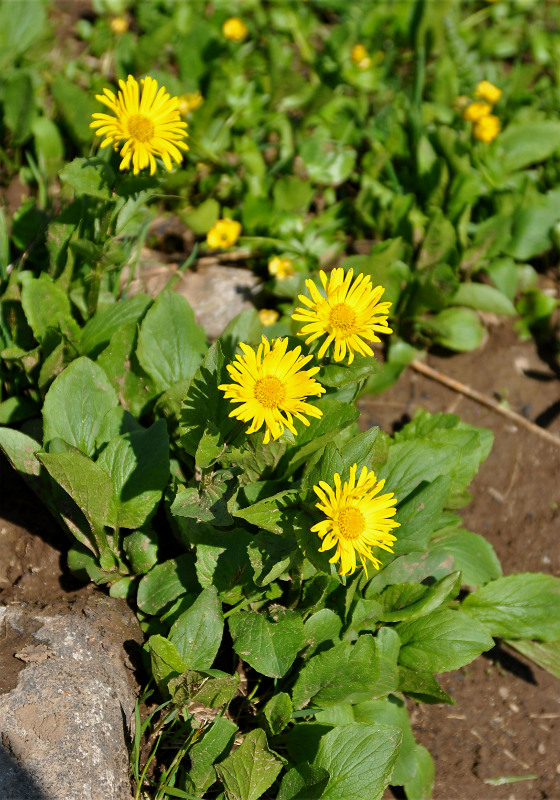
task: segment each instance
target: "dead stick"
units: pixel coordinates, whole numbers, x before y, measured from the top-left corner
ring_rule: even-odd
[[[424,363],[414,360],[409,365],[416,371],[446,386],[451,389],[464,395],[475,401],[488,407],[516,423],[559,447],[560,447],[560,439],[556,436],[523,417],[519,414],[501,405],[495,401],[462,383],[438,371]]]

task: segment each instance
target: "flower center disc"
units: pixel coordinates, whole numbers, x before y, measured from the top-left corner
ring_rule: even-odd
[[[332,308],[329,317],[329,321],[333,328],[345,334],[349,333],[354,328],[356,320],[356,314],[353,309],[344,303],[340,303]]]
[[[259,402],[266,408],[275,408],[279,406],[286,397],[286,388],[283,382],[275,376],[265,376],[257,381],[254,388],[254,393],[255,399]]]
[[[341,509],[337,521],[340,534],[344,539],[350,540],[358,538],[363,532],[365,528],[365,518],[360,510],[352,507]]]
[[[128,119],[128,128],[130,137],[140,142],[146,142],[150,140],[154,133],[154,125],[150,119],[143,114],[135,114]]]

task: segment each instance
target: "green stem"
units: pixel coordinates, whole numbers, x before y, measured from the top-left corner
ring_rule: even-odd
[[[263,593],[257,593],[251,597],[243,600],[224,614],[223,613],[223,618],[226,619],[234,613],[240,610],[254,602],[263,598]]]

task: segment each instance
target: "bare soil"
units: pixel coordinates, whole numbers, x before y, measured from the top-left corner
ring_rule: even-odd
[[[498,646],[462,670],[440,676],[443,687],[456,700],[456,705],[429,706],[409,704],[415,735],[432,753],[437,768],[433,800],[560,800],[560,681],[503,646]],[[456,413],[466,421],[493,429],[495,440],[493,450],[472,484],[473,501],[462,513],[467,528],[485,535],[496,549],[505,573],[536,571],[560,575],[559,521],[560,487],[558,480],[560,448],[511,422],[500,415],[409,369],[392,389],[382,395],[361,399],[362,426],[378,425],[390,433],[411,418],[417,408]],[[62,597],[79,599],[84,592],[99,591],[91,587],[80,588],[65,571],[64,554],[68,542],[48,514],[4,461],[0,461],[0,605],[12,600],[31,603],[56,604]],[[534,344],[519,342],[509,322],[494,328],[485,345],[473,354],[429,356],[429,365],[493,398],[506,399],[512,409],[541,424],[560,437],[559,382],[553,368],[540,359]],[[0,692],[13,687],[24,664],[13,657],[18,643],[6,640],[0,630]],[[536,776],[520,782],[490,786],[485,779]],[[389,790],[386,798],[404,797]]]

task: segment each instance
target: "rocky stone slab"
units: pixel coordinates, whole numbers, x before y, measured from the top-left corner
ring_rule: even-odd
[[[12,800],[131,800],[128,751],[137,689],[129,654],[138,652],[142,638],[136,619],[126,604],[95,592],[83,602],[72,605],[61,603],[47,608],[15,603],[0,607],[0,628],[9,631],[13,657],[24,664],[15,688],[0,696],[0,798]]]

